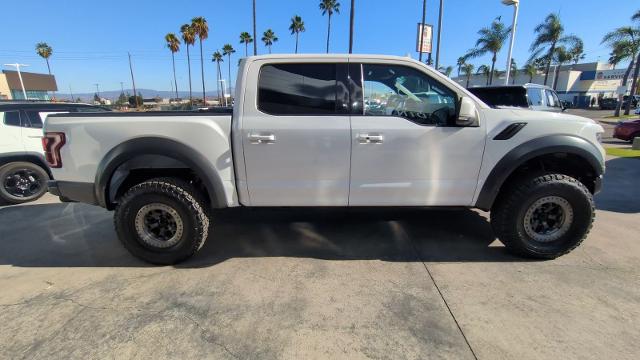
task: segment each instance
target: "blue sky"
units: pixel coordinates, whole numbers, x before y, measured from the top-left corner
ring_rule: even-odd
[[[70,84],[76,93],[94,91],[97,82],[102,90],[120,89],[120,80],[130,89],[127,50],[132,54],[137,87],[169,91],[172,79],[170,53],[163,42],[166,32],[178,32],[180,26],[195,16],[203,16],[209,21],[210,35],[204,44],[206,80],[209,88],[215,88],[215,69],[210,60],[212,52],[230,42],[238,51],[232,62],[232,75],[234,79],[238,55],[244,55],[243,45],[239,44],[239,32],[251,30],[251,0],[165,1],[140,0],[136,1],[111,0],[107,2],[64,0],[54,2],[43,0],[24,0],[20,2],[3,2],[0,26],[0,63],[19,62],[30,64],[28,71],[46,72],[45,62],[35,54],[34,45],[40,41],[48,42],[54,49],[51,66],[62,92],[68,92]],[[607,60],[609,49],[599,44],[603,34],[616,27],[628,24],[631,14],[640,8],[640,2],[629,0],[610,0],[606,2],[591,0],[521,0],[520,17],[514,52],[514,57],[521,66],[529,56],[528,50],[534,35],[533,28],[551,12],[559,12],[567,32],[580,36],[585,41],[586,61]],[[409,52],[415,59],[415,31],[421,15],[422,0],[356,0],[356,22],[354,52],[405,55]],[[288,30],[290,19],[295,13],[303,17],[307,31],[301,35],[300,51],[307,53],[324,52],[328,18],[321,16],[317,0],[258,0],[258,35],[271,27],[280,39],[272,48],[275,53],[293,53],[295,42]],[[510,25],[513,8],[502,5],[499,0],[445,0],[441,57],[441,65],[454,65],[457,58],[474,46],[477,29],[489,25],[497,15]],[[342,0],[341,13],[332,18],[331,52],[346,52],[348,48],[349,0]],[[182,51],[176,56],[179,90],[187,90],[187,72],[186,53]],[[438,0],[428,0],[427,23],[435,24],[437,20]],[[194,90],[199,88],[200,78],[198,56],[192,56]],[[507,53],[506,46],[498,58],[498,68],[504,68]],[[491,63],[487,56],[473,61],[476,65]],[[260,42],[259,53],[265,53],[266,49]],[[225,79],[227,66],[226,61],[223,66]],[[191,54],[197,55],[197,47]]]

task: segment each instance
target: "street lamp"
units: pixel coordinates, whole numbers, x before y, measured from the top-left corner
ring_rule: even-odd
[[[24,86],[23,79],[21,75],[20,67],[26,67],[30,65],[24,64],[15,63],[13,64],[3,64],[6,66],[11,66],[16,68],[18,74],[22,89],[23,95],[25,100],[28,100],[26,91]]]
[[[515,35],[516,31],[518,14],[519,6],[519,0],[502,0],[502,3],[507,6],[514,6],[514,13],[511,34],[509,49],[507,61],[506,74],[505,85],[508,85],[510,75],[511,67],[511,62]]]

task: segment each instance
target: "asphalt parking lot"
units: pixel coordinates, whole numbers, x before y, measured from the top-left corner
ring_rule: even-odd
[[[338,211],[236,210],[217,213],[212,238],[197,257],[177,267],[152,267],[133,258],[120,246],[113,229],[111,213],[83,204],[62,204],[50,196],[28,206],[0,207],[0,359],[178,358],[183,359],[275,359],[335,358],[412,359],[440,358],[463,359],[638,359],[640,353],[640,159],[609,158],[604,190],[597,198],[597,219],[589,239],[571,254],[553,261],[528,261],[508,255],[492,233],[486,213],[469,210]]]

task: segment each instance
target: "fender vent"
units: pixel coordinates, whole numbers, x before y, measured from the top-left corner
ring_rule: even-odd
[[[509,125],[502,131],[493,138],[493,140],[507,140],[511,138],[515,135],[523,128],[528,124],[525,122],[516,122],[518,123],[513,123]]]

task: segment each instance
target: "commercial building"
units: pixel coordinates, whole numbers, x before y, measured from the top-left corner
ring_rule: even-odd
[[[561,100],[572,102],[576,107],[587,107],[593,97],[597,102],[601,98],[617,97],[618,88],[622,85],[622,80],[627,68],[614,69],[612,65],[607,63],[594,62],[588,63],[564,65],[560,67],[556,89]],[[540,72],[532,78],[519,69],[516,76],[510,78],[510,84],[522,84],[529,83],[544,84],[544,73]],[[470,77],[469,86],[485,86],[487,82],[487,77],[481,74],[475,74]],[[554,82],[556,66],[551,66],[547,84],[551,88]],[[503,85],[506,77],[503,75],[493,79],[493,85]],[[454,81],[465,87],[467,80],[465,76],[454,77]],[[629,77],[627,85],[627,92],[631,88],[632,76]]]
[[[55,76],[51,75],[27,72],[21,71],[22,83],[18,71],[3,70],[0,74],[0,99],[9,100],[25,100],[24,94],[26,91],[27,99],[32,100],[50,100],[50,92],[58,91]]]

